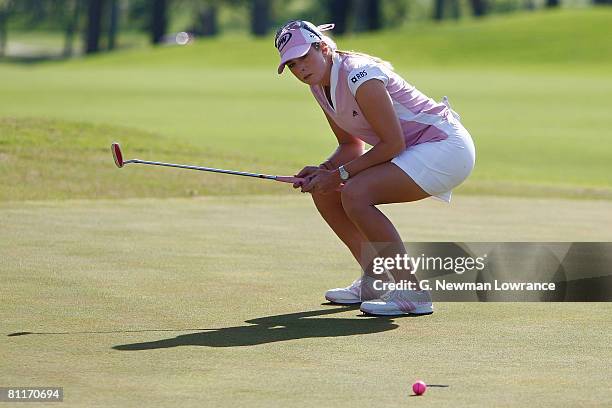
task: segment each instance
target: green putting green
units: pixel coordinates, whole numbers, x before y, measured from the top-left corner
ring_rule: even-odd
[[[525,401],[537,406],[610,405],[607,366],[612,356],[609,346],[611,306],[607,303],[437,303],[433,316],[391,319],[362,317],[357,309],[322,305],[325,289],[347,284],[360,273],[353,260],[319,218],[308,197],[261,196],[214,197],[203,199],[160,199],[50,201],[0,204],[1,318],[0,354],[4,385],[63,385],[66,406],[170,405],[335,406],[411,404],[410,385],[417,379],[450,387],[429,389],[420,403],[435,406],[460,405],[487,405],[503,396],[505,406],[524,406]],[[574,240],[584,237],[609,241],[612,205],[605,201],[540,200],[511,198],[459,197],[451,207],[433,201],[384,207],[407,240]],[[28,335],[6,336],[22,332],[34,332]]]

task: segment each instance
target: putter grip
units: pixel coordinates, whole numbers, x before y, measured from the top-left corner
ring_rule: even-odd
[[[294,177],[290,176],[276,176],[275,180],[281,182],[294,184],[299,183],[301,183],[305,181],[305,179],[303,178]]]

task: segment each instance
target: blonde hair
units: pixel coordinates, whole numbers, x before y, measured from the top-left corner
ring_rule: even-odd
[[[393,70],[393,65],[389,62],[378,57],[377,57],[364,53],[351,50],[350,51],[344,50],[335,50],[335,52],[341,55],[351,55],[358,56],[370,59],[379,64],[381,64],[387,67],[388,69]]]
[[[391,63],[378,57],[373,56],[368,54],[351,50],[338,50],[335,42],[328,36],[324,35],[321,42],[325,42],[332,50],[340,55],[357,56],[367,58],[379,64],[383,65],[392,71],[394,69]]]

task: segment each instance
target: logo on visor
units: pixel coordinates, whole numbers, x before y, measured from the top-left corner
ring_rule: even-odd
[[[281,52],[283,48],[284,48],[291,38],[292,37],[292,33],[288,32],[278,38],[276,46],[279,52]]]

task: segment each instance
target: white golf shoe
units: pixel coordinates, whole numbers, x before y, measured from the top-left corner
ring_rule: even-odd
[[[388,316],[407,315],[425,315],[433,313],[433,306],[429,292],[424,290],[420,291],[400,290],[395,290],[389,292],[381,297],[381,299],[363,302],[360,307],[361,311],[367,314]]]
[[[340,304],[356,304],[361,303],[361,285],[362,279],[358,277],[352,284],[347,287],[343,288],[337,288],[328,290],[325,294],[325,298],[329,301],[333,303]]]

